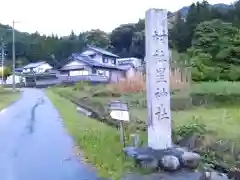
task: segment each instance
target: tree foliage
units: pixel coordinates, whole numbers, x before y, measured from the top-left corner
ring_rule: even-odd
[[[237,27],[233,27],[231,23],[226,23],[220,20],[216,19],[215,20],[202,22],[196,28],[192,43],[192,46],[189,50],[190,59],[191,65],[193,69],[193,78],[196,80],[217,80],[221,79],[232,80],[239,80],[240,76],[239,71],[237,67],[240,67],[240,31]]]
[[[220,79],[231,80],[240,80],[238,71],[239,63],[239,38],[240,18],[240,0],[231,6],[212,6],[206,1],[194,3],[188,7],[184,7],[184,13],[181,11],[174,13],[168,13],[169,23],[169,47],[181,53],[184,61],[188,61],[192,68],[192,72],[194,80],[216,80]],[[144,60],[145,52],[145,23],[144,19],[139,19],[138,23],[124,24],[115,28],[110,34],[97,29],[95,29],[77,34],[72,31],[67,37],[59,37],[53,34],[50,36],[41,35],[37,32],[30,34],[16,31],[16,65],[19,67],[30,62],[35,62],[41,60],[45,60],[50,64],[57,68],[65,64],[69,55],[75,52],[80,52],[85,48],[87,44],[97,46],[111,51],[122,57],[136,57]],[[12,33],[8,30],[12,27],[0,24],[0,37],[4,37],[5,49],[7,53],[6,62],[8,66],[11,66],[12,52]]]
[[[4,78],[5,78],[11,74],[11,72],[9,68],[7,67],[0,67],[0,77],[2,77],[2,74]],[[2,72],[3,70],[3,73]]]
[[[238,1],[233,5],[228,7],[228,9],[224,9],[210,6],[207,1],[193,3],[189,8],[188,13],[185,18],[178,12],[174,26],[170,31],[170,37],[175,48],[179,51],[188,54],[187,59],[191,67],[193,80],[197,81],[220,80],[218,79],[227,80],[240,80],[240,53],[240,33],[239,29],[240,25],[240,1]]]

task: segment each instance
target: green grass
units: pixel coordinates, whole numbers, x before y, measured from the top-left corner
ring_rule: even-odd
[[[215,132],[219,140],[220,139],[238,140],[240,136],[240,107],[210,108],[198,107],[200,108],[195,108],[190,110],[180,111],[173,111],[172,113],[172,117],[174,125],[177,128],[182,126],[185,125],[193,123],[197,121],[197,122],[205,124],[208,131],[209,130]],[[147,119],[147,110],[145,109],[132,109],[130,114],[136,115],[138,119],[142,119],[143,121]]]
[[[8,90],[6,90],[0,87],[0,110],[1,110],[8,106],[18,99],[20,95],[20,94],[21,93],[17,92],[14,93]]]
[[[97,168],[99,175],[102,177],[114,179],[119,179],[126,169],[130,168],[130,164],[125,160],[122,151],[122,146],[119,139],[120,136],[118,131],[114,128],[110,127],[105,124],[90,118],[79,114],[76,110],[76,108],[74,104],[64,98],[61,97],[49,89],[48,88],[47,94],[50,99],[58,110],[61,116],[64,121],[65,126],[73,137],[77,146],[83,151],[86,159]]]
[[[235,98],[240,94],[240,82],[228,82],[220,81],[218,82],[211,82],[197,83],[193,84],[191,90],[190,88],[190,93],[194,94],[207,95],[211,97],[218,96],[224,96],[224,99],[221,98],[215,103],[204,104],[201,106],[190,108],[192,109],[177,111],[172,111],[172,115],[174,131],[180,129],[184,126],[189,126],[195,123],[204,124],[206,128],[212,134],[206,134],[207,137],[210,138],[213,143],[218,143],[226,142],[227,144],[223,146],[228,148],[234,144],[234,149],[240,153],[240,139],[239,141],[240,133],[240,103],[228,103],[233,102],[232,99],[239,101]],[[130,109],[131,121],[129,126],[131,126],[129,132],[136,132],[134,126],[139,125],[139,120],[143,122],[147,122],[147,109],[143,106],[137,106],[133,103],[138,103],[145,100],[145,93],[129,94],[123,94],[118,98],[123,98],[131,105],[129,109]],[[56,92],[61,92],[65,94],[71,95],[74,99],[78,100],[84,97],[90,97],[83,103],[92,104],[101,104],[102,106],[106,106],[107,102],[114,98],[109,96],[103,97],[91,97],[93,92],[91,87],[87,86],[86,90],[72,91],[73,87],[61,88],[57,88],[53,90]],[[232,154],[228,152],[219,152],[218,156],[221,161],[228,162],[228,165],[232,165],[235,163],[240,164]],[[104,91],[104,86],[93,87],[99,91]],[[143,137],[146,143],[146,136],[142,136]],[[147,125],[141,124],[142,127]],[[215,147],[219,147],[217,146],[213,145]],[[93,106],[94,109],[96,106]]]
[[[178,127],[183,126],[183,125],[197,121],[202,123],[205,124],[207,129],[211,131],[215,132],[218,139],[222,139],[235,141],[239,141],[240,133],[239,128],[240,130],[240,107],[235,107],[215,108],[211,108],[209,109],[201,107],[202,108],[198,108],[191,110],[187,111],[173,112],[173,118],[175,126]]]
[[[174,127],[179,127],[196,122],[202,123],[206,125],[208,130],[215,132],[219,139],[228,139],[235,140],[239,139],[240,135],[240,107],[218,108],[210,108],[198,107],[200,108],[195,108],[190,110],[180,111],[176,111],[172,112],[172,118],[174,123]],[[147,119],[147,110],[143,109],[135,109],[130,113],[137,115],[139,119],[140,118],[144,120]]]
[[[240,82],[239,82],[220,81],[216,82],[210,82],[192,83],[191,88],[182,92],[181,91],[176,93],[172,96],[173,98],[184,97],[188,96],[190,94],[201,94],[212,95],[210,94],[219,95],[229,95],[233,94],[234,95],[239,94],[240,96]],[[127,94],[123,94],[122,97],[123,98],[127,100],[145,100],[146,98],[146,93],[144,92],[139,92],[141,93]],[[73,92],[79,97],[90,96],[91,94],[91,90],[94,89],[90,87],[86,87],[86,90],[77,92]],[[71,91],[72,92],[73,87],[67,87],[65,88],[58,88],[58,91],[70,92]],[[94,88],[100,91],[105,91],[106,86],[97,86],[97,88]],[[105,101],[113,97],[104,97]],[[101,97],[98,98],[101,99]]]
[[[173,111],[172,114],[173,119],[177,127],[178,126],[183,125],[187,123],[197,119],[208,125],[208,129],[218,132],[219,136],[224,137],[229,137],[232,133],[233,136],[240,135],[237,131],[233,131],[230,129],[240,128],[240,106],[235,105],[229,106],[231,105],[225,103],[220,106],[216,107],[212,106],[204,107],[197,107],[189,110],[181,111]],[[209,82],[197,83],[193,84],[191,89],[191,93],[196,94],[204,94],[202,93],[209,94],[240,94],[240,82],[230,82],[220,81],[218,82]],[[147,109],[139,107],[131,106],[130,109],[130,113],[138,119],[143,120],[141,121],[146,121],[147,117]],[[126,94],[121,97],[131,104],[131,102],[138,101],[145,101],[145,93],[138,93],[136,94]],[[72,91],[72,87],[65,88],[59,88],[55,90],[65,93],[64,94],[68,93],[77,97],[91,96],[91,93],[75,91]],[[90,100],[93,102],[98,102],[104,105],[113,97],[92,97]],[[239,134],[234,135],[235,133]],[[222,132],[224,129],[224,133]]]
[[[191,87],[191,93],[198,94],[208,94],[223,95],[236,94],[240,94],[240,82],[221,81],[220,81],[216,81],[218,82],[208,82],[194,83]]]

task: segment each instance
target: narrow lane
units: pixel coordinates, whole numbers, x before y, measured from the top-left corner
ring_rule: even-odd
[[[23,89],[22,95],[20,100],[2,112],[0,114],[0,180],[96,180],[97,178],[96,174],[91,167],[79,161],[78,160],[73,151],[73,144],[72,140],[63,127],[62,122],[57,111],[45,95],[43,91],[39,89]]]

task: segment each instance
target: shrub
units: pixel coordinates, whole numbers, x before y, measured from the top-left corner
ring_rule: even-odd
[[[91,91],[92,97],[120,97],[121,95],[122,94],[117,91],[115,89],[112,85],[106,85],[108,86],[102,85],[98,85],[96,86],[91,88]]]
[[[85,90],[85,87],[90,85],[88,83],[84,81],[79,81],[81,82],[76,83],[76,85],[74,85],[73,89],[74,91],[78,91]]]

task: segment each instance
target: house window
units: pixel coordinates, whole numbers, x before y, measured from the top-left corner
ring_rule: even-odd
[[[111,63],[115,65],[116,63],[116,61],[115,60],[111,60]]]
[[[68,71],[60,71],[60,74],[63,75],[68,75]]]
[[[96,74],[97,73],[97,69],[96,68],[92,68],[92,74]]]
[[[94,54],[90,55],[91,58],[95,58],[96,56],[96,54]]]
[[[103,63],[108,63],[108,59],[106,57],[102,57],[103,61]]]
[[[100,70],[98,70],[98,75],[104,75],[104,71]]]

